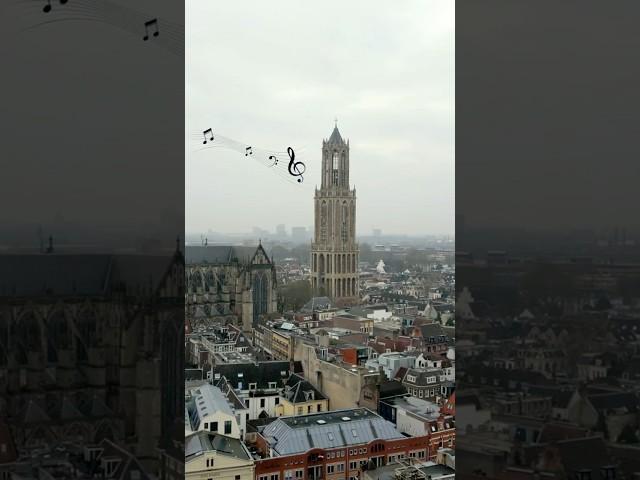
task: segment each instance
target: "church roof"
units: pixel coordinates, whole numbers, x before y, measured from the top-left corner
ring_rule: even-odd
[[[269,258],[261,245],[249,247],[245,246],[197,246],[191,245],[185,247],[185,262],[187,265],[192,264],[200,264],[204,263],[213,264],[226,264],[231,263],[236,259],[243,264],[249,264],[259,249],[263,250],[265,257]]]
[[[329,139],[329,143],[343,143],[343,140],[336,125]]]
[[[71,254],[14,254],[0,255],[0,297],[11,296],[68,295],[107,295],[114,289],[123,285],[132,290],[156,288],[160,285],[171,265],[172,260],[169,256],[153,255]]]

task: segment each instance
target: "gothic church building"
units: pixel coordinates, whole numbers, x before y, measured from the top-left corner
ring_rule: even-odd
[[[322,142],[322,173],[321,188],[315,190],[315,217],[314,240],[312,244],[311,255],[312,274],[311,279],[313,290],[330,297],[339,305],[345,305],[357,303],[359,299],[358,260],[358,246],[355,233],[356,213],[356,190],[349,187],[349,141],[343,140],[336,125],[329,139]]]

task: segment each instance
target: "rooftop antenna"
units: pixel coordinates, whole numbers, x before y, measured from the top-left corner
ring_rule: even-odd
[[[53,245],[53,238],[50,234],[49,239],[49,245],[46,251],[46,253],[53,253],[54,250]]]
[[[39,248],[41,253],[45,252],[44,251],[44,242],[42,226],[40,225],[39,225],[37,230],[37,234],[39,242]]]

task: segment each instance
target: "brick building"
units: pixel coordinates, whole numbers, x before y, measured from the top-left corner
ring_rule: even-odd
[[[320,413],[298,417],[282,417],[263,428],[257,436],[256,447],[263,457],[256,461],[256,480],[330,480],[347,479],[354,480],[360,477],[363,471],[371,467],[392,464],[403,458],[415,458],[422,461],[436,457],[436,450],[430,447],[430,436],[406,437],[399,432],[393,424],[367,409],[360,408]]]

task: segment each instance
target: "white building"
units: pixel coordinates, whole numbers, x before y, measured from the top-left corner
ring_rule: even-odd
[[[220,389],[208,384],[206,384],[191,390],[187,395],[185,401],[185,424],[185,434],[201,431],[206,431],[220,434],[237,439],[241,438],[241,433],[238,419],[229,402]]]

